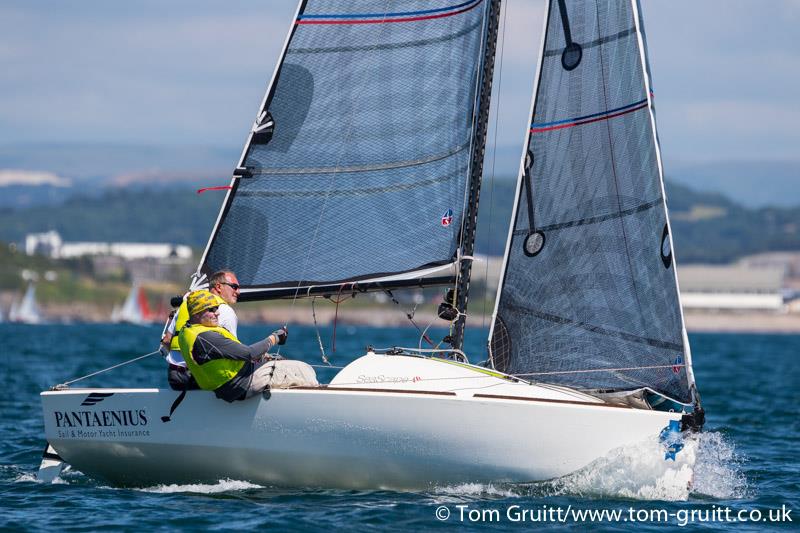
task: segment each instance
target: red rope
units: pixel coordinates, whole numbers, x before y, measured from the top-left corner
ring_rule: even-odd
[[[227,190],[231,189],[231,188],[230,184],[226,186],[219,186],[200,188],[202,189],[197,190],[197,194],[201,194],[207,191],[211,190],[215,191],[220,190]]]

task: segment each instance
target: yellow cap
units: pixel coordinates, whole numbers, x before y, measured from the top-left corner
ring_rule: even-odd
[[[191,293],[187,298],[187,306],[190,317],[201,313],[211,308],[218,307],[219,303],[217,297],[207,290],[198,290]]]

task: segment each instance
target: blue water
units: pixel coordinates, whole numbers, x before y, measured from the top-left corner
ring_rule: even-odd
[[[151,351],[160,330],[130,326],[19,326],[3,324],[0,329],[4,341],[0,363],[5,384],[0,395],[0,506],[0,528],[34,530],[94,530],[105,528],[132,530],[247,530],[258,528],[289,530],[353,529],[423,530],[456,526],[474,530],[519,528],[661,531],[699,524],[706,530],[762,531],[768,528],[800,530],[800,418],[796,413],[800,400],[800,335],[692,335],[695,370],[707,416],[706,430],[695,444],[697,457],[691,492],[686,489],[685,472],[663,472],[661,460],[644,448],[624,449],[563,480],[522,486],[466,484],[413,493],[378,491],[292,490],[255,485],[234,479],[208,485],[160,486],[141,489],[119,489],[68,470],[56,484],[41,484],[34,480],[44,442],[39,392],[59,383]],[[333,364],[344,364],[367,345],[416,345],[416,337],[410,330],[338,327]],[[156,356],[79,383],[91,386],[165,386],[164,366]],[[295,327],[282,354],[318,363],[319,348],[312,329]],[[565,514],[588,510],[623,511],[623,516],[593,523]],[[733,519],[738,512],[760,512],[763,522],[725,522],[725,509]],[[480,353],[484,335],[478,331],[468,338],[468,353]],[[269,330],[250,326],[239,332],[243,339],[253,341]],[[443,522],[435,515],[443,505],[451,513]],[[321,380],[329,380],[333,371],[317,369]],[[522,522],[511,522],[524,510],[531,512]],[[331,330],[322,332],[330,353]],[[771,523],[768,519],[781,517],[785,522]]]

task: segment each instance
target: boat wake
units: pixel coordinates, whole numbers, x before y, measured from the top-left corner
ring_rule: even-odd
[[[505,484],[463,483],[455,485],[435,486],[431,492],[434,496],[435,503],[459,503],[473,500],[477,498],[494,499],[511,498],[521,496],[518,485]]]
[[[542,483],[539,488],[546,494],[555,495],[567,495],[587,497],[677,501],[687,500],[692,489],[699,442],[692,438],[685,439],[684,448],[675,456],[675,460],[665,459],[665,448],[656,436],[645,441],[617,449],[580,470],[564,477]]]
[[[498,499],[521,497],[541,497],[574,496],[586,498],[685,501],[692,497],[722,499],[746,498],[748,492],[746,479],[740,467],[743,460],[735,453],[733,445],[725,440],[719,432],[704,432],[687,438],[684,447],[676,456],[675,460],[665,460],[665,449],[657,437],[629,446],[616,449],[575,473],[553,480],[528,484],[490,484],[470,483],[437,488],[433,491],[435,500],[445,503],[479,498]]]
[[[752,491],[748,485],[743,469],[746,458],[736,452],[733,443],[726,441],[722,434],[718,432],[703,432],[698,435],[699,451],[694,469],[695,475],[692,493],[698,496],[709,497],[717,499],[737,499],[748,498],[752,496]]]
[[[138,489],[143,492],[164,494],[179,493],[213,494],[242,491],[252,489],[260,489],[265,487],[248,482],[237,480],[225,479],[213,484],[188,484],[182,485],[178,484],[162,485]]]
[[[38,479],[35,473],[20,473],[14,480],[15,483],[44,483]],[[60,477],[56,477],[51,483],[49,482],[48,484],[67,484],[68,482]]]

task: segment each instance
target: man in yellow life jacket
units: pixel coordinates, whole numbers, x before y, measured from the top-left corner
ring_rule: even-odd
[[[160,349],[168,364],[168,383],[173,390],[194,390],[199,388],[191,374],[181,354],[178,339],[180,331],[190,318],[186,303],[187,293],[167,327],[162,337]],[[234,272],[227,270],[220,270],[210,275],[208,279],[210,292],[219,298],[219,325],[237,337],[238,318],[232,306],[238,301],[240,286],[237,278]]]
[[[276,344],[284,344],[288,336],[287,330],[283,328],[274,332],[265,339],[251,345],[244,345],[229,331],[219,326],[218,317],[219,301],[215,295],[205,290],[191,292],[186,300],[188,312],[190,316],[188,323],[181,329],[178,337],[182,355],[201,390],[214,390],[217,397],[230,402],[246,399],[261,393],[268,388],[285,388],[299,386],[318,386],[314,369],[302,361],[286,360],[275,360],[264,354]]]

